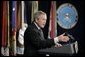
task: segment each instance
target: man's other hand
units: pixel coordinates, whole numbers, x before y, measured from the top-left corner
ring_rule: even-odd
[[[59,36],[58,37],[59,41],[65,42],[69,41],[69,37],[67,36],[63,36],[66,34],[64,33]]]
[[[58,43],[54,46],[57,48],[58,47],[62,47],[62,45]]]

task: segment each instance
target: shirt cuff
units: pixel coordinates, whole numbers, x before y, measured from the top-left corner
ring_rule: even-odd
[[[54,39],[54,43],[57,44],[59,42],[58,37],[55,37]]]

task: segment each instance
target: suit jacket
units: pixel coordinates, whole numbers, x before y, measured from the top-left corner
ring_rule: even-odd
[[[24,54],[27,55],[31,56],[32,55],[36,55],[37,52],[38,54],[37,50],[46,48],[50,48],[51,46],[55,45],[53,40],[49,39],[41,40],[41,37],[39,29],[38,29],[34,23],[30,24],[32,25],[29,25],[25,32],[24,37],[24,45],[25,49]]]

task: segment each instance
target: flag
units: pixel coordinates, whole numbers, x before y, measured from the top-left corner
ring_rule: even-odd
[[[27,24],[27,19],[25,9],[26,11],[25,5],[25,1],[21,1],[21,29],[23,27],[26,22]]]
[[[10,21],[9,8],[9,1],[7,1],[7,49],[6,47],[7,54],[9,57],[9,53],[10,41],[9,43],[10,35]]]
[[[32,8],[31,19],[31,23],[34,19],[34,14],[37,10],[38,12],[38,1],[32,1]]]
[[[5,22],[6,18],[6,1],[3,1],[2,6],[3,6],[3,10],[2,15],[3,16],[2,19],[2,45],[1,50],[1,54],[4,55],[4,49],[6,45],[6,37],[5,30],[6,32],[5,26],[6,28],[6,20]]]
[[[49,31],[48,35],[49,33],[48,38],[49,36],[52,40],[55,36],[56,38],[56,28],[57,30],[56,26],[57,28],[56,23],[57,25],[56,20],[56,1],[51,1],[51,5],[50,14],[50,18],[49,27]]]
[[[17,33],[18,34],[17,37],[16,37],[17,39],[16,40],[17,40],[17,48],[16,48],[16,52],[17,54],[23,55],[24,52],[24,44],[22,45],[19,43],[24,42],[24,40],[22,36],[19,36],[23,34],[21,31],[22,31],[22,28],[24,26],[24,1],[21,1],[19,6],[20,6],[18,11],[19,11],[18,14],[20,15],[18,16],[20,20],[21,24],[19,29],[17,29]],[[23,39],[22,41],[20,40]],[[22,13],[20,14],[20,13]],[[20,7],[21,7],[21,8]],[[21,11],[21,12],[20,12]],[[20,17],[19,17],[20,16]]]
[[[7,15],[6,17],[7,14],[6,7],[7,9],[6,4],[7,6],[6,1],[3,1],[2,5],[3,3],[3,8],[2,17],[3,15],[2,20],[2,46],[4,46],[5,48],[6,44],[6,33],[5,35],[6,29],[6,23]]]
[[[16,22],[17,26],[17,30],[19,30],[21,28],[22,24],[22,14],[21,5],[21,1],[17,1],[17,21]]]
[[[11,36],[11,41],[10,46],[11,50],[9,51],[11,51],[11,55],[15,56],[16,54],[16,10],[17,6],[16,8],[17,2],[18,1],[11,1],[12,4],[11,9],[11,28],[12,26],[11,31],[12,35]]]
[[[2,41],[1,50],[1,54],[4,56],[9,56],[9,34],[8,36],[9,32],[9,27],[8,29],[9,25],[9,22],[8,24],[9,20],[9,15],[8,17],[9,13],[9,2],[7,1],[3,1],[2,4],[2,9],[3,7],[2,13],[2,17],[3,15],[2,20]]]

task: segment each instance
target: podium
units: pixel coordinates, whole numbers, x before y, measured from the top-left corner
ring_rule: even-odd
[[[55,48],[57,47],[54,47],[43,49],[38,50],[39,54],[47,54],[51,55],[56,54],[57,55],[58,54],[63,55],[61,54],[66,55],[71,55],[79,53],[78,52],[78,42],[76,40],[75,42],[67,44],[65,44],[61,47]]]

